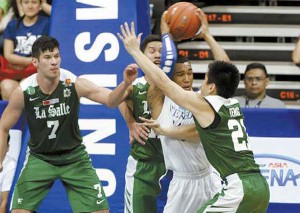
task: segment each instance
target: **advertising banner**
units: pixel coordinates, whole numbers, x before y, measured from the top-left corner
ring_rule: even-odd
[[[291,109],[247,109],[249,108],[243,110],[245,117],[245,125],[248,131],[250,139],[250,145],[255,155],[255,160],[260,166],[261,172],[269,184],[270,190],[270,204],[268,209],[268,213],[283,213],[287,212],[292,213],[300,212],[300,156],[299,152],[300,146],[300,111]]]

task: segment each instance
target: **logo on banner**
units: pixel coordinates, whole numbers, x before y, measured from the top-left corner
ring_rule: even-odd
[[[282,155],[272,154],[259,154],[255,156],[255,161],[259,164],[262,175],[265,177],[269,184],[271,196],[271,202],[292,203],[300,203],[299,191],[300,183],[300,160],[290,157]]]

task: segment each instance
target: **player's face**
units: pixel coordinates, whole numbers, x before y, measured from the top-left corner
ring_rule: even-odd
[[[193,71],[190,62],[185,62],[183,63],[177,63],[175,66],[174,74],[173,75],[173,81],[183,88],[184,89],[189,91],[192,90],[193,78]]]
[[[26,17],[33,17],[37,15],[39,13],[40,9],[40,0],[21,0],[21,6],[24,13]]]
[[[160,67],[161,61],[161,56],[162,42],[158,41],[152,41],[154,42],[149,42],[146,47],[144,51],[144,54],[155,64],[159,67]]]
[[[268,86],[269,81],[268,77],[265,75],[264,71],[258,68],[256,68],[248,71],[245,75],[244,81],[246,92],[248,97],[253,98],[257,98],[260,96],[265,95],[267,84]]]
[[[202,81],[202,84],[200,90],[202,96],[204,96],[208,95],[208,86],[207,82],[208,78],[206,73],[203,83]]]
[[[45,77],[52,78],[56,78],[59,74],[59,72],[61,61],[60,53],[58,48],[56,48],[51,51],[48,50],[44,52],[39,56],[39,60],[35,60],[34,58],[34,65],[37,67],[38,71],[38,72],[42,73]]]
[[[200,88],[201,94],[203,96],[211,95],[215,95],[217,94],[215,84],[213,83],[208,83],[208,74],[206,74],[203,82],[201,86],[201,90]]]

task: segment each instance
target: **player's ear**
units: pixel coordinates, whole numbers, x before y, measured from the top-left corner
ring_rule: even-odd
[[[32,57],[32,63],[36,68],[38,65],[38,59],[34,57]]]
[[[209,94],[217,94],[217,90],[216,85],[215,83],[210,83],[209,86]]]

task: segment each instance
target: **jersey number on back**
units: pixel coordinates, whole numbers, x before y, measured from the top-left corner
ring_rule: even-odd
[[[248,145],[248,140],[244,140],[246,137],[246,139],[248,138],[246,134],[245,136],[245,131],[242,130],[245,129],[243,118],[242,120],[241,118],[239,123],[239,121],[234,119],[230,119],[229,121],[228,119],[228,127],[230,130],[234,130],[231,135],[234,146],[235,151],[240,151],[249,150]]]

